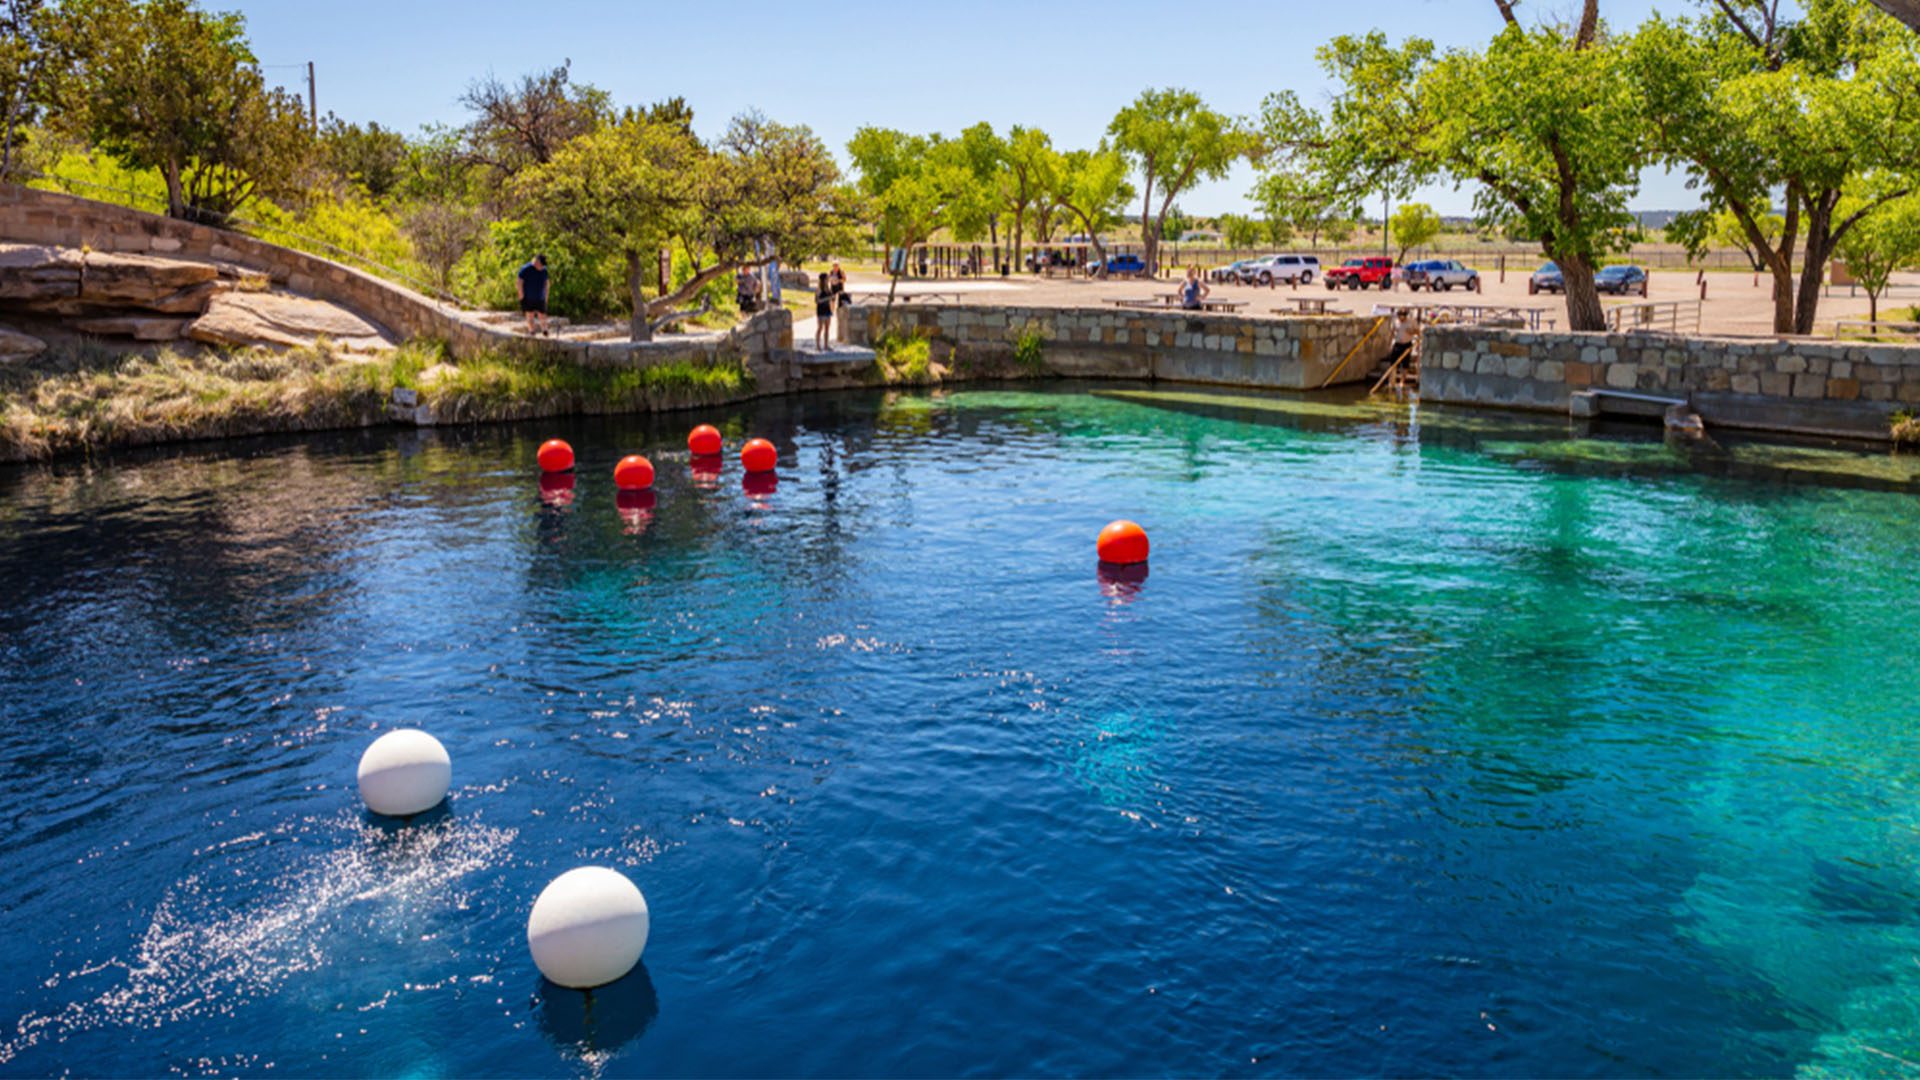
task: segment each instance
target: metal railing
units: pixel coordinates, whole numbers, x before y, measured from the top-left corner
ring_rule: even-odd
[[[1651,332],[1682,333],[1684,325],[1691,321],[1691,333],[1698,335],[1700,331],[1703,304],[1697,300],[1648,302],[1617,305],[1607,309],[1606,317],[1608,329],[1618,333]]]
[[[1833,336],[1834,340],[1846,339],[1876,341],[1885,340],[1906,343],[1911,343],[1920,338],[1920,322],[1897,320],[1840,319],[1835,321]]]
[[[269,234],[295,241],[282,246],[341,261],[393,282],[405,285],[435,299],[458,306],[465,306],[459,298],[431,283],[365,255],[283,227],[229,215],[220,226],[208,222],[209,227],[224,228],[260,239],[270,239]],[[115,204],[143,211],[142,201],[155,208],[150,211],[164,216],[168,208],[164,200],[135,190],[43,173],[29,173],[28,179],[38,179],[59,186],[64,193],[78,195],[72,188],[79,187],[114,193],[126,201],[114,200]]]

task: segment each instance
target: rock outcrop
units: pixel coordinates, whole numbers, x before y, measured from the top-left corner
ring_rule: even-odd
[[[231,346],[261,345],[276,346],[306,345],[321,337],[348,349],[376,352],[393,346],[379,327],[346,310],[326,302],[284,294],[229,292],[214,296],[203,314],[185,327],[185,337],[211,344]]]
[[[89,251],[49,246],[0,243],[0,313],[11,309],[30,317],[56,317],[82,333],[155,342],[186,338],[214,345],[291,347],[309,344],[322,336],[348,349],[374,350],[392,347],[382,328],[334,304],[283,293],[239,290],[264,288],[267,283],[256,274],[232,265],[155,255]],[[17,335],[37,347],[18,342],[0,348],[0,357],[15,359],[46,347],[36,337]]]
[[[0,363],[16,362],[32,358],[47,348],[46,343],[40,339],[0,324]]]

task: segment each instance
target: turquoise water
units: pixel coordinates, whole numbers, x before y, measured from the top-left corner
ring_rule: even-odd
[[[558,1075],[1423,1074],[1527,1075],[1886,1074],[1920,1071],[1920,752],[1914,741],[1913,567],[1920,564],[1920,487],[1907,458],[1752,443],[1667,444],[1640,431],[1590,433],[1524,418],[1287,398],[1073,387],[819,396],[681,416],[236,442],[0,474],[0,819],[11,842],[0,886],[0,1073]],[[587,861],[620,867],[648,894],[654,931],[640,970],[589,998],[542,984],[523,946],[526,911],[546,880]],[[403,828],[364,815],[352,787],[359,750],[400,724],[435,731],[455,758],[449,806]],[[772,491],[690,472],[683,432],[702,419],[776,441],[783,463]],[[1155,545],[1145,578],[1101,573],[1092,537],[1122,515],[1142,522]],[[542,501],[532,455],[550,433],[570,438],[582,458],[577,488]],[[635,450],[660,467],[653,506],[617,503],[609,470]]]

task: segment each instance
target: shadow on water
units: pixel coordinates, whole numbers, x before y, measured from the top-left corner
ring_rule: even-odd
[[[644,962],[622,978],[608,985],[584,991],[560,987],[542,977],[534,994],[540,1031],[558,1051],[597,1066],[645,1034],[659,1014],[659,1001]]]
[[[378,814],[369,809],[362,808],[360,816],[361,824],[376,833],[377,846],[402,844],[411,832],[435,827],[453,818],[450,799],[445,799],[425,811],[404,817],[395,817]]]
[[[1644,477],[1703,475],[1774,484],[1810,485],[1920,493],[1920,456],[1892,454],[1872,444],[1840,440],[1749,434],[1716,429],[1703,438],[1669,436],[1658,424],[1625,420],[1588,421],[1493,409],[1411,404],[1387,398],[1370,398],[1354,390],[1315,393],[1094,388],[1092,395],[1192,416],[1263,427],[1382,440],[1393,444],[1476,453],[1525,467],[1577,475],[1619,475]]]

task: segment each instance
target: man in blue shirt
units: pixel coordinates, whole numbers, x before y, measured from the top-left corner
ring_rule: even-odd
[[[546,308],[548,293],[549,275],[544,254],[536,254],[529,263],[520,268],[517,274],[517,289],[521,311],[525,314],[528,334],[550,335]]]

